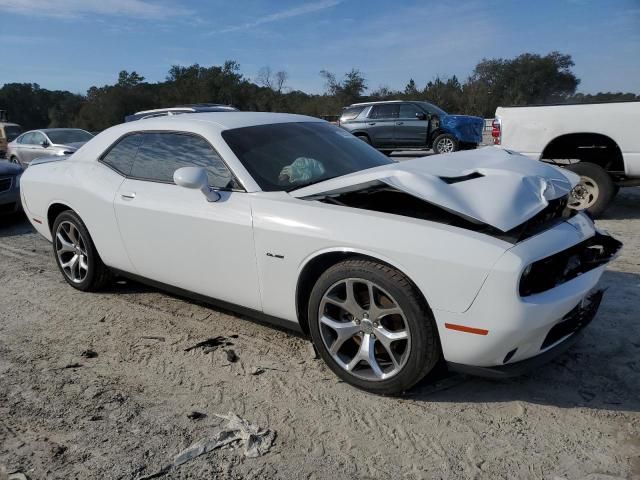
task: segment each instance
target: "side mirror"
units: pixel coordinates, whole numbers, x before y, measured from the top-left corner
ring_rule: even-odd
[[[217,202],[220,198],[220,194],[209,187],[207,171],[201,167],[184,167],[175,171],[173,176],[175,184],[181,187],[200,190],[209,202]]]
[[[48,148],[50,145],[48,141],[44,140],[43,142],[42,140],[41,146],[44,148]]]
[[[427,120],[427,115],[424,113],[420,112],[416,112],[416,118],[419,120]]]

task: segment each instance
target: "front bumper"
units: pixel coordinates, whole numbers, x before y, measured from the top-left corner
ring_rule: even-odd
[[[448,368],[453,371],[476,376],[495,379],[512,377],[522,375],[543,365],[565,352],[581,338],[583,329],[593,320],[601,303],[604,291],[599,290],[587,298],[585,305],[580,304],[562,318],[562,321],[552,328],[548,334],[543,344],[550,342],[545,350],[538,355],[522,361],[491,367],[482,367],[451,362],[447,362]]]
[[[515,245],[497,261],[470,307],[465,312],[453,312],[437,309],[433,310],[437,325],[445,361],[452,364],[480,367],[500,367],[521,362],[541,355],[556,346],[556,341],[549,341],[549,335],[563,319],[593,295],[606,266],[606,261],[545,291],[524,296],[520,296],[519,285],[523,270],[532,263],[572,248],[588,239],[598,236],[606,236],[605,232],[598,232],[592,222],[582,213],[552,228]],[[607,259],[609,260],[615,256],[616,252]]]
[[[21,211],[21,204],[19,184],[19,179],[16,177],[12,177],[10,187],[6,190],[0,192],[0,215],[7,215]]]

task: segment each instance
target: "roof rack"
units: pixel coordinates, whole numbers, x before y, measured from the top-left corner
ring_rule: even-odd
[[[127,122],[149,118],[153,118],[163,116],[171,116],[189,113],[210,112],[219,112],[238,111],[235,107],[229,105],[219,104],[192,104],[173,107],[162,108],[140,111],[125,117],[125,122]]]

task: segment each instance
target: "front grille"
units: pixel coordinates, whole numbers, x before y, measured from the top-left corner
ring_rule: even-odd
[[[4,192],[10,190],[11,188],[13,179],[10,177],[8,178],[0,178],[0,192]]]
[[[562,321],[553,327],[547,335],[541,347],[542,350],[554,344],[560,340],[585,328],[595,316],[602,300],[603,294],[603,290],[599,290],[587,299],[588,304],[584,307],[580,303],[567,314],[563,317]]]

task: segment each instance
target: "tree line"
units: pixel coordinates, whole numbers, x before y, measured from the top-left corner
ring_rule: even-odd
[[[238,62],[230,60],[221,65],[206,67],[196,64],[189,66],[171,66],[164,81],[152,83],[136,72],[120,71],[116,84],[90,88],[85,95],[44,89],[35,83],[9,83],[0,88],[0,110],[8,110],[10,120],[28,129],[50,127],[77,127],[92,131],[99,131],[122,122],[126,115],[142,110],[194,103],[218,103],[229,104],[246,111],[265,111],[297,113],[320,117],[338,115],[344,106],[360,101],[396,99],[427,100],[452,113],[492,117],[497,106],[561,103],[640,100],[640,94],[612,92],[592,94],[575,93],[580,81],[572,71],[574,63],[570,55],[553,52],[546,55],[526,53],[510,59],[483,59],[477,64],[468,78],[462,82],[455,76],[444,78],[437,77],[421,87],[411,78],[403,90],[393,90],[384,86],[371,89],[364,74],[355,68],[340,77],[326,69],[319,72],[325,83],[324,94],[312,94],[287,87],[289,75],[285,70],[276,71],[264,66],[253,80],[242,75]]]

